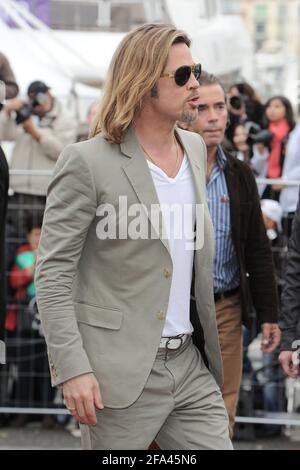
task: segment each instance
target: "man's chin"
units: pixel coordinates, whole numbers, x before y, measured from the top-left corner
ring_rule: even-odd
[[[197,119],[198,115],[198,109],[196,108],[194,109],[185,109],[182,114],[178,120],[178,121],[186,124],[189,125],[195,121]]]
[[[211,138],[209,139],[204,139],[205,141],[205,143],[208,148],[210,147],[214,147],[219,146],[222,142],[223,141],[217,138]]]

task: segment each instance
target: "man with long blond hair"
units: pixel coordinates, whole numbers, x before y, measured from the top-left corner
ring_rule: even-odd
[[[146,449],[154,439],[162,449],[232,449],[228,433],[228,420],[219,388],[222,381],[222,367],[217,333],[212,284],[213,232],[205,198],[205,147],[200,137],[175,128],[176,120],[193,121],[197,115],[200,64],[194,64],[190,50],[190,41],[185,33],[170,25],[147,24],[129,33],[120,44],[112,59],[100,108],[89,140],[68,146],[62,153],[57,163],[53,180],[49,185],[47,203],[36,271],[36,284],[39,309],[48,346],[50,367],[53,386],[62,384],[66,406],[81,424],[83,449]],[[209,368],[205,366],[199,351],[192,341],[193,331],[196,338],[200,322],[205,336],[198,346],[204,348]],[[190,319],[190,295],[192,280],[198,309],[197,317]]]

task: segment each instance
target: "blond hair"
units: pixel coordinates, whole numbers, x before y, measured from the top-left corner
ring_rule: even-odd
[[[132,123],[142,106],[142,101],[145,95],[153,90],[166,65],[171,46],[178,43],[184,43],[190,48],[190,41],[187,35],[173,26],[164,24],[146,24],[132,31],[125,36],[115,52],[110,65],[100,105],[91,130],[90,137],[94,136],[101,132],[107,140],[113,143],[121,143],[128,128]]]

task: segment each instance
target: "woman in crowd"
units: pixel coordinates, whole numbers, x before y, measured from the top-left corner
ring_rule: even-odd
[[[300,175],[299,140],[300,129],[296,124],[292,107],[289,100],[283,96],[273,96],[266,104],[266,118],[268,130],[272,132],[273,137],[269,145],[261,144],[256,145],[256,150],[251,161],[252,167],[258,176],[275,179],[279,178],[290,179],[292,169],[293,175],[293,179],[295,179],[295,170],[299,165],[299,177]],[[280,197],[280,193],[282,189],[281,185],[270,185],[259,188],[263,198],[268,198],[278,200],[282,203],[286,196]],[[295,199],[294,192],[292,198],[295,204],[294,211],[297,203],[297,195]]]
[[[231,153],[235,154],[236,158],[247,163],[249,163],[251,157],[252,151],[251,145],[249,145],[248,138],[248,134],[247,130],[243,124],[238,124],[234,127],[233,132],[233,152]]]

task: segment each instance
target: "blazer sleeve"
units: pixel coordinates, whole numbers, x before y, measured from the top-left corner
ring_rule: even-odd
[[[47,344],[48,350],[52,385],[58,385],[73,377],[93,371],[83,346],[77,324],[72,298],[72,289],[73,283],[89,227],[95,216],[97,204],[96,192],[93,179],[87,162],[79,153],[75,145],[69,145],[61,154],[56,165],[53,178],[48,189],[47,201],[38,253],[35,279],[38,307]]]

